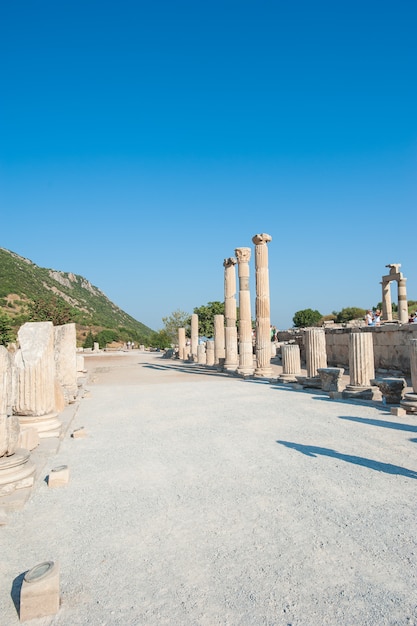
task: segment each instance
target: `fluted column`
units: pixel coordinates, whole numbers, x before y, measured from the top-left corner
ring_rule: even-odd
[[[54,334],[52,322],[27,322],[19,329],[18,336],[20,347],[15,356],[15,363],[17,375],[16,402],[13,408],[14,414],[19,416],[20,427],[36,427],[40,437],[54,437],[60,435],[61,423],[57,418],[55,392]]]
[[[249,278],[249,263],[252,249],[245,247],[235,249],[235,253],[238,265],[239,289],[239,323],[238,327],[239,333],[239,363],[237,371],[241,376],[248,376],[254,374],[252,338],[251,312]]]
[[[407,323],[409,318],[408,313],[408,306],[406,288],[406,279],[402,275],[398,282],[398,317],[399,321],[403,323]]]
[[[269,275],[268,262],[268,249],[267,244],[273,239],[269,234],[264,233],[253,236],[252,241],[255,245],[256,296],[256,338],[255,349],[256,359],[255,376],[264,377],[271,377],[273,372],[270,363],[271,358],[270,309]]]
[[[191,314],[191,347],[190,345],[191,352],[191,360],[196,361],[197,359],[198,336],[198,314]]]
[[[214,334],[215,356],[215,364],[220,365],[224,364],[225,354],[225,334],[224,319],[224,315],[218,314],[214,316]]]
[[[301,366],[300,349],[298,344],[284,344],[281,346],[281,350],[282,364],[283,370],[280,377],[283,381],[292,382],[296,382],[296,375],[301,375]]]
[[[225,358],[224,369],[232,371],[236,370],[238,366],[238,351],[237,328],[236,322],[237,318],[236,291],[236,272],[235,267],[237,260],[234,256],[224,260],[223,264],[225,269],[224,276],[225,313]]]
[[[359,397],[368,399],[372,399],[373,396],[371,380],[375,379],[373,336],[373,332],[358,332],[352,331],[349,337],[349,363],[350,383],[342,394],[346,397]]]
[[[306,365],[307,375],[310,378],[318,376],[318,368],[326,368],[327,366],[326,342],[324,329],[320,328],[308,328],[305,332]]]
[[[178,328],[178,344],[179,358],[182,360],[186,360],[187,357],[186,352],[186,335],[185,328]]]

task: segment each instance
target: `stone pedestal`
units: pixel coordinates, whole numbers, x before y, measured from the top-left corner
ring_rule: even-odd
[[[374,393],[371,382],[375,377],[373,341],[373,336],[371,332],[358,332],[352,331],[349,337],[349,361],[350,383],[343,392],[343,398],[374,399]]]
[[[281,347],[282,364],[283,370],[279,378],[284,382],[296,382],[297,380],[296,376],[301,374],[301,368],[300,349],[298,344],[283,344]]]
[[[343,390],[343,386],[342,377],[344,373],[344,368],[318,368],[318,374],[321,380],[321,387],[323,391],[332,392],[340,392]]]
[[[225,269],[224,278],[225,306],[225,357],[224,370],[235,371],[238,366],[238,350],[237,327],[236,323],[237,319],[236,290],[236,275],[235,266],[238,262],[234,256],[224,260],[223,264]]]
[[[48,487],[54,488],[55,487],[59,487],[68,484],[69,480],[69,469],[67,465],[62,465],[56,467],[51,470],[48,476]]]
[[[377,386],[382,394],[383,402],[387,404],[399,404],[402,398],[404,388],[406,387],[406,382],[404,378],[399,378],[389,377],[387,378],[375,379],[371,380],[371,384]]]
[[[269,234],[263,233],[254,235],[252,241],[255,245],[255,268],[256,274],[255,278],[256,290],[256,331],[255,346],[256,366],[254,371],[255,377],[272,377],[273,371],[270,364],[271,358],[271,339],[269,278],[268,259],[268,249],[267,244],[273,239]]]
[[[251,248],[236,248],[235,253],[238,265],[239,288],[239,363],[237,373],[242,376],[252,376],[254,371],[252,340],[251,309],[250,298],[249,275],[249,264],[251,253]]]
[[[57,613],[59,609],[60,599],[60,594],[59,565],[50,561],[37,565],[25,574],[21,589],[20,600],[20,621],[25,621],[52,615]]]

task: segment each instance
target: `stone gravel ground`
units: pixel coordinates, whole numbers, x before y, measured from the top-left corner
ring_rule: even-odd
[[[22,574],[42,560],[59,561],[61,574],[61,608],[56,615],[24,622],[36,626],[163,626],[354,626],[417,625],[417,416],[395,417],[381,404],[329,400],[320,390],[304,390],[260,380],[245,380],[192,364],[163,359],[159,353],[134,353],[86,356],[88,394],[74,406],[74,417],[57,453],[49,461],[25,507],[11,515],[7,525],[0,528],[0,626],[14,626],[20,623],[16,607]],[[50,489],[43,477],[58,464],[68,464],[71,476],[68,486]],[[73,429],[84,426],[86,438],[70,438]]]

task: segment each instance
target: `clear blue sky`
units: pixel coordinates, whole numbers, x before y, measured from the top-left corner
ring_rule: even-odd
[[[413,0],[337,0],[210,0],[26,1],[0,3],[0,245],[42,266],[83,275],[126,312],[155,330],[163,327],[162,318],[178,309],[192,314],[193,308],[224,297],[224,259],[234,255],[235,247],[251,246],[254,233],[270,233],[269,260],[272,322],[280,328],[291,327],[294,312],[309,307],[326,314],[352,305],[367,308],[381,300],[381,278],[388,263],[401,263],[410,299],[417,299],[417,181],[417,3]],[[251,266],[254,316],[255,290],[253,256]]]

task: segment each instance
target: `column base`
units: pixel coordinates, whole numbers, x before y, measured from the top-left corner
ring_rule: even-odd
[[[272,368],[268,367],[264,368],[255,368],[254,372],[254,376],[258,378],[272,378],[273,376],[273,372]]]
[[[371,386],[364,387],[366,386],[352,385],[347,385],[345,389],[342,393],[343,398],[357,399],[374,400],[374,391]]]
[[[19,447],[14,454],[8,457],[0,457],[0,496],[5,496],[9,495],[18,489],[32,487],[34,482],[35,466],[30,460],[30,452]]]
[[[408,414],[412,414],[417,413],[417,393],[411,392],[410,393],[406,393],[402,400],[400,402],[400,406],[405,409]]]
[[[52,412],[44,415],[34,416],[28,416],[18,415],[19,422],[22,428],[30,428],[32,427],[36,429],[40,438],[59,437],[61,433],[62,424],[57,417],[57,412]]]

